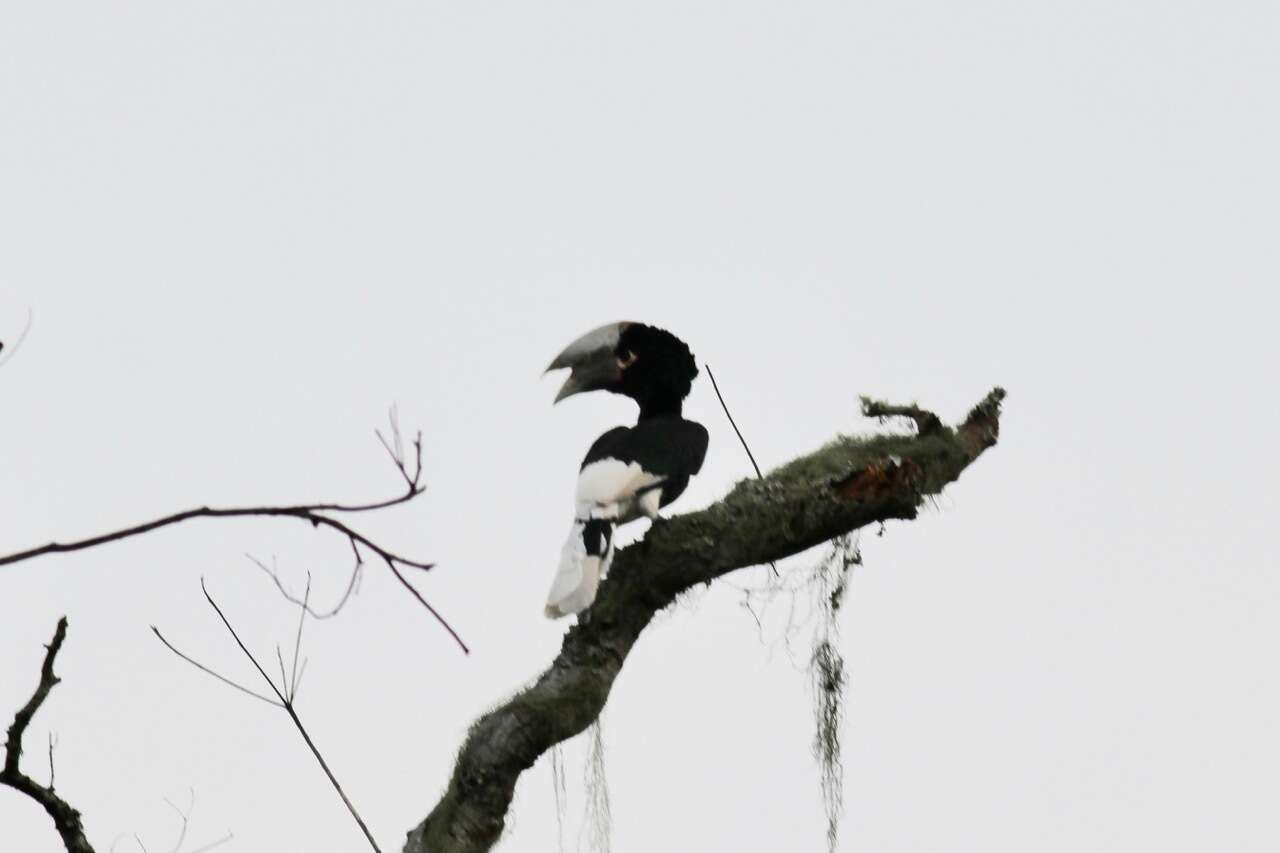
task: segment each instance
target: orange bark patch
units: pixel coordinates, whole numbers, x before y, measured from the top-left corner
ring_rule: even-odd
[[[862,500],[878,498],[908,483],[919,469],[915,463],[905,459],[900,465],[891,460],[884,460],[853,472],[832,484],[836,494],[843,498],[851,500]]]

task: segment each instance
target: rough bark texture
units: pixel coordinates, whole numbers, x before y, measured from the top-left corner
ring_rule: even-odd
[[[0,772],[0,783],[16,790],[40,804],[51,817],[68,853],[95,853],[85,835],[79,812],[54,792],[52,779],[48,787],[42,786],[23,773],[19,766],[22,750],[22,739],[30,722],[52,689],[60,681],[53,671],[54,662],[66,635],[67,621],[65,616],[58,621],[53,639],[48,646],[41,672],[40,682],[31,698],[17,713],[7,733],[4,767]]]
[[[843,437],[756,480],[742,480],[723,500],[702,511],[656,522],[643,540],[619,552],[588,614],[566,633],[560,654],[535,683],[474,723],[460,752],[447,789],[427,818],[409,833],[404,853],[469,853],[488,850],[499,840],[518,777],[547,749],[584,731],[598,716],[633,644],[653,617],[686,589],[736,570],[791,556],[837,536],[880,521],[914,518],[922,501],[950,484],[997,438],[1003,389],[995,389],[973,409],[963,423],[952,430],[926,411],[863,400],[864,413],[876,417],[899,415],[915,419],[921,434],[914,436]]]

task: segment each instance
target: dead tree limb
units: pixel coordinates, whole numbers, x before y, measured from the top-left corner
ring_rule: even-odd
[[[14,789],[40,804],[52,819],[68,853],[95,853],[85,835],[80,813],[54,791],[52,776],[48,787],[40,785],[22,772],[19,765],[22,751],[22,739],[32,719],[59,680],[53,670],[55,659],[65,639],[67,626],[67,619],[63,616],[57,624],[54,636],[47,646],[38,686],[29,700],[16,714],[7,734],[4,765],[0,773],[0,783]]]
[[[559,656],[535,683],[474,723],[458,756],[448,787],[426,819],[408,834],[404,853],[472,853],[489,850],[500,836],[518,777],[547,749],[585,730],[599,715],[630,650],[651,619],[685,590],[742,568],[784,558],[864,526],[893,519],[914,519],[922,502],[952,482],[997,439],[1003,389],[993,389],[954,430],[923,410],[868,401],[868,414],[909,416],[919,426],[919,435],[839,439],[770,473],[762,480],[743,480],[721,501],[701,511],[657,522],[642,541],[619,552],[591,610],[566,633]]]
[[[413,441],[416,456],[412,469],[408,462],[394,409],[390,420],[393,439],[389,442],[379,431],[377,437],[390,456],[406,486],[404,493],[385,500],[362,504],[316,503],[279,506],[259,506],[220,508],[204,506],[175,513],[143,523],[87,538],[66,542],[53,542],[10,554],[0,554],[0,567],[49,555],[75,552],[130,538],[198,518],[232,518],[255,517],[290,518],[335,531],[347,539],[356,557],[358,573],[361,565],[360,546],[376,555],[395,578],[443,627],[465,653],[469,653],[468,647],[454,628],[418,591],[403,574],[402,568],[430,570],[434,564],[410,559],[392,551],[357,531],[339,516],[382,510],[412,501],[424,492],[427,487],[422,482],[422,440],[420,431]]]

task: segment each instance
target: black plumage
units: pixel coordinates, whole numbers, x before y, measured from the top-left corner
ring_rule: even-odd
[[[614,459],[627,463],[636,462],[646,472],[662,478],[660,506],[666,506],[680,496],[686,488],[690,478],[700,470],[709,442],[708,433],[702,425],[677,415],[662,415],[642,419],[633,427],[616,427],[603,434],[594,442],[583,460],[582,470],[595,461]]]
[[[594,442],[582,462],[575,499],[575,521],[545,610],[552,618],[583,610],[594,600],[595,591],[612,558],[614,526],[645,516],[656,517],[659,509],[678,498],[701,467],[708,445],[708,434],[703,426],[682,416],[682,403],[699,371],[687,344],[663,329],[636,323],[622,323],[600,328],[580,338],[552,362],[551,368],[569,367],[573,369],[556,400],[586,391],[605,390],[635,399],[640,409],[636,426],[611,428]]]

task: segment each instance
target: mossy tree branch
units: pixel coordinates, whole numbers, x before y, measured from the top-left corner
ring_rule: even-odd
[[[936,416],[919,408],[864,401],[866,413],[876,417],[899,415],[911,418],[920,429],[916,436],[843,437],[774,471],[760,480],[742,480],[723,500],[701,511],[657,522],[642,541],[619,552],[591,610],[565,636],[559,656],[534,684],[479,719],[472,727],[459,754],[447,790],[424,821],[409,833],[404,853],[474,853],[488,850],[500,838],[517,779],[547,749],[584,731],[598,716],[631,648],[652,617],[687,589],[742,568],[792,556],[834,537],[880,521],[915,518],[920,504],[952,482],[987,448],[996,444],[1003,390],[996,387],[954,428],[945,427]]]

